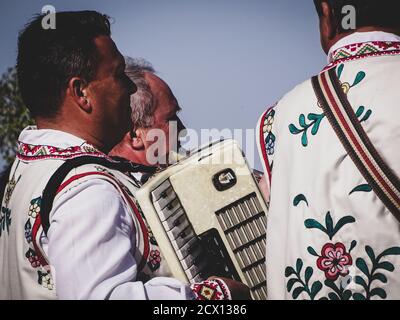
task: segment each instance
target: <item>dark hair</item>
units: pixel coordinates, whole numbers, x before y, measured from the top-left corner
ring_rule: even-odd
[[[396,29],[400,29],[400,19],[398,18],[400,5],[400,0],[314,0],[315,6],[320,17],[322,14],[322,9],[321,2],[328,2],[333,10],[335,19],[340,33],[342,33],[349,30],[344,30],[341,22],[344,17],[342,10],[343,7],[349,5],[353,6],[356,10],[356,26],[357,28],[369,26]]]
[[[59,12],[55,13],[56,29],[44,29],[41,23],[46,14],[38,15],[20,32],[18,43],[17,72],[19,84],[23,101],[33,116],[39,116],[49,118],[57,114],[59,108],[65,97],[65,93],[69,80],[73,77],[81,77],[89,83],[94,78],[97,68],[98,60],[96,47],[94,41],[96,37],[103,35],[107,36],[111,35],[109,17],[94,11],[80,11],[78,12]]]

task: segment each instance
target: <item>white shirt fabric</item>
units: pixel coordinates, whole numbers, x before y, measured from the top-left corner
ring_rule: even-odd
[[[136,281],[138,264],[133,255],[134,247],[135,232],[132,220],[118,191],[108,182],[98,179],[92,179],[77,186],[73,187],[55,201],[53,208],[50,214],[50,227],[48,231],[48,238],[42,238],[42,245],[51,265],[59,299],[89,299],[170,300],[193,299],[193,294],[190,287],[177,280],[169,278],[155,278],[146,283]],[[63,148],[82,145],[85,141],[70,134],[58,130],[24,130],[20,136],[20,142],[32,145],[45,145]]]

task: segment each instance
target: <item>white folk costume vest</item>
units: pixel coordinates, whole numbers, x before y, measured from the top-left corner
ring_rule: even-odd
[[[259,122],[258,135],[260,151],[271,188],[267,238],[267,278],[269,299],[357,299],[400,299],[400,224],[374,193],[346,152],[319,105],[310,80],[297,87],[274,106],[266,111]],[[399,115],[400,89],[400,42],[377,42],[351,44],[333,52],[333,61],[327,68],[336,67],[343,88],[362,126],[384,160],[396,175],[400,177],[400,128]]]
[[[12,168],[9,181],[1,207],[0,242],[0,299],[56,299],[57,295],[50,268],[42,247],[48,242],[42,228],[40,210],[43,190],[53,174],[66,160],[83,156],[91,156],[110,159],[90,145],[85,144],[81,146],[65,149],[43,146],[34,146],[20,143],[15,161]],[[156,242],[143,216],[136,205],[134,195],[139,186],[126,175],[116,170],[112,170],[98,165],[84,165],[70,172],[58,190],[56,198],[62,195],[65,190],[74,185],[90,179],[103,179],[111,183],[120,193],[131,215],[136,232],[135,246],[132,250],[139,267],[137,281],[145,282],[154,277],[171,276],[168,267],[163,263],[163,259]]]

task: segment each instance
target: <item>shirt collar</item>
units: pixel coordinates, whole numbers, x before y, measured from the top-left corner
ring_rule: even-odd
[[[17,158],[22,160],[31,161],[49,159],[69,159],[81,156],[91,156],[105,158],[109,159],[107,155],[97,149],[93,146],[89,144],[84,140],[71,134],[62,131],[49,129],[38,129],[34,126],[30,126],[22,131],[19,137],[19,142],[17,150]]]
[[[335,59],[334,54],[336,52],[340,49],[350,45],[359,43],[376,42],[400,42],[400,36],[390,33],[379,31],[374,31],[372,32],[357,32],[349,35],[340,40],[330,48],[328,55],[328,63],[332,63]]]
[[[30,145],[39,146],[50,146],[63,149],[66,149],[70,147],[80,146],[85,145],[86,141],[80,138],[68,133],[62,131],[50,129],[39,129],[35,126],[29,126],[22,131],[19,137],[19,142]]]

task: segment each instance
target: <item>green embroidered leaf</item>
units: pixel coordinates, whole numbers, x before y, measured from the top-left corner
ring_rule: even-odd
[[[363,185],[358,186],[352,190],[349,194],[350,195],[351,195],[356,192],[370,192],[372,191],[372,187],[367,184],[363,184]]]
[[[385,257],[383,256],[396,255],[400,255],[400,247],[394,247],[390,248],[381,253],[378,257],[378,260],[380,260],[380,258]]]
[[[356,264],[359,269],[369,278],[369,270],[366,263],[363,258],[359,258],[356,260]]]
[[[302,135],[302,144],[305,148],[306,147],[308,146],[308,142],[307,133],[305,130]]]
[[[289,293],[292,289],[295,283],[300,282],[298,279],[294,278],[292,279],[290,279],[287,284],[287,290]]]
[[[305,221],[305,227],[308,229],[318,229],[326,233],[327,233],[327,230],[317,221],[313,219],[309,219]]]
[[[346,225],[352,223],[354,223],[356,221],[354,217],[350,216],[346,216],[339,220],[335,227],[333,231],[333,236],[337,234],[340,230],[342,228]]]
[[[300,133],[303,132],[299,130],[295,125],[291,124],[290,123],[289,128],[290,132],[295,135]]]
[[[313,301],[322,288],[323,287],[321,282],[319,281],[315,282],[314,282],[311,289],[311,297]]]
[[[352,296],[352,292],[349,290],[345,290],[343,294],[343,300],[350,300],[350,299]]]
[[[317,120],[313,126],[311,133],[315,136],[318,133],[320,125],[322,121],[325,116],[326,115],[321,115],[319,119]]]
[[[300,203],[300,202],[304,201],[307,205],[308,206],[309,206],[308,202],[306,198],[303,194],[300,194],[294,198],[293,204],[296,208]]]
[[[305,116],[306,115],[302,114],[299,116],[299,123],[301,127],[306,128],[307,128],[307,127]]]
[[[323,297],[318,300],[323,301],[329,300],[327,297]]]
[[[365,107],[364,106],[360,106],[357,111],[356,114],[357,118],[361,117],[361,116],[364,112],[365,111]]]
[[[311,267],[307,267],[305,273],[305,282],[308,287],[309,280],[311,279],[311,278],[313,274],[313,269]]]
[[[328,234],[331,240],[332,240],[333,236],[334,229],[333,228],[333,222],[330,212],[328,212],[326,216],[325,222],[326,224],[326,228],[328,232]]]
[[[287,267],[285,270],[285,277],[290,277],[292,275],[296,274],[295,270],[291,267]]]
[[[361,285],[367,292],[368,290],[368,286],[364,279],[362,277],[358,276],[355,277],[355,282],[359,285]]]
[[[366,297],[363,295],[359,293],[355,293],[354,295],[353,293],[353,299],[357,301],[362,301],[366,300]]]
[[[335,300],[333,301],[340,300],[339,296],[334,293],[329,293],[328,296],[330,300]]]
[[[393,272],[395,269],[394,265],[392,263],[388,262],[383,262],[378,264],[376,269],[382,269],[386,270],[390,272]]]
[[[353,87],[360,83],[365,77],[366,75],[366,73],[362,71],[360,71],[357,75],[355,80],[352,86],[350,87]]]
[[[387,298],[387,294],[386,294],[385,290],[384,290],[381,288],[376,288],[372,290],[370,294],[371,297],[378,296],[382,299],[386,299]]]
[[[305,291],[306,290],[302,287],[299,287],[295,289],[292,294],[293,299],[297,299],[301,293]]]
[[[367,121],[370,117],[372,115],[372,111],[370,110],[368,110],[364,116],[360,121],[361,122]]]
[[[374,251],[373,250],[370,246],[366,246],[365,251],[366,249],[366,252],[371,260],[372,263],[374,263],[376,258],[375,257]]]
[[[309,119],[307,120],[313,121],[317,120],[320,116],[318,114],[310,113],[311,114],[308,114],[307,118]]]
[[[378,274],[373,275],[372,280],[371,282],[376,280],[380,281],[385,284],[388,281],[386,276],[385,275],[381,273],[376,273]]]
[[[328,280],[324,280],[326,281],[324,282],[326,286],[330,288],[338,294],[340,295],[340,290],[336,285],[334,282],[334,281],[327,279]]]
[[[354,239],[351,243],[350,250],[349,248],[349,252],[350,254],[352,250],[356,247],[357,243],[356,239],[355,241]]]
[[[312,247],[308,247],[307,250],[310,254],[314,256],[319,257],[319,256],[316,252]]]
[[[302,269],[303,265],[303,261],[300,259],[298,259],[296,263],[296,270],[298,275],[299,275]]]
[[[344,68],[344,64],[341,64],[338,68],[338,74],[337,72],[338,75],[339,80],[341,76]]]

